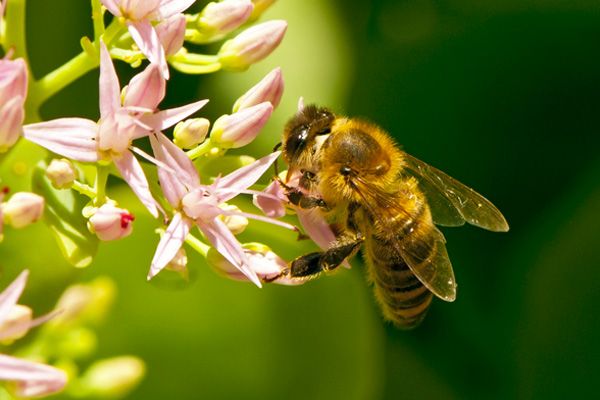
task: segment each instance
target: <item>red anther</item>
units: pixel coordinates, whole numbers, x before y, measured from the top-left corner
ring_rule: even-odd
[[[128,227],[131,222],[135,220],[134,214],[124,213],[122,214],[121,215],[121,228],[125,229],[126,228]]]

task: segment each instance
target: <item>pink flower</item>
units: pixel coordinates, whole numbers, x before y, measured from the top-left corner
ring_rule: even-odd
[[[226,176],[218,179],[211,185],[201,185],[198,174],[193,164],[183,151],[162,135],[150,136],[154,153],[170,170],[159,167],[159,181],[166,198],[175,210],[175,214],[160,241],[153,259],[148,277],[150,279],[163,269],[173,258],[182,245],[191,228],[195,225],[201,230],[214,248],[251,281],[260,287],[261,283],[251,261],[236,238],[219,217],[221,215],[237,215],[267,221],[293,230],[291,225],[256,215],[225,210],[218,206],[243,192],[250,192],[246,189],[255,183],[274,161],[280,152],[273,153],[233,172]]]
[[[153,216],[158,216],[157,204],[150,192],[148,183],[140,164],[131,151],[141,152],[130,145],[133,140],[167,128],[200,109],[207,101],[203,100],[178,108],[160,111],[156,110],[165,93],[165,82],[155,66],[151,65],[132,79],[126,88],[122,105],[118,78],[106,46],[101,44],[100,74],[100,120],[96,122],[80,118],[63,118],[24,126],[24,136],[29,140],[67,158],[83,162],[113,161],[124,179]]]
[[[165,53],[167,57],[176,53],[182,48],[185,36],[186,20],[185,16],[182,14],[176,14],[160,22],[155,28]]]
[[[270,102],[264,102],[229,115],[223,115],[215,121],[210,136],[212,143],[223,148],[238,148],[246,145],[253,141],[268,120],[272,113],[273,107]]]
[[[24,117],[24,104],[27,93],[27,67],[23,59],[12,60],[5,58],[0,60],[0,153],[7,151],[10,147],[14,145],[22,133],[22,125]]]
[[[132,231],[133,227],[132,223],[135,218],[128,210],[124,209],[118,208],[112,204],[107,203],[103,205],[90,217],[88,226],[91,231],[97,235],[100,240],[107,241],[117,240],[130,235]]]
[[[261,280],[286,285],[297,285],[302,284],[307,280],[295,279],[282,275],[282,271],[288,268],[288,263],[276,254],[268,247],[260,243],[247,243],[243,245],[243,250],[250,261],[253,269]],[[243,274],[226,259],[221,255],[215,251],[209,250],[207,261],[217,272],[231,279],[244,281],[248,281],[248,277]]]
[[[142,52],[152,64],[157,64],[162,75],[167,80],[169,76],[169,71],[165,56],[166,51],[162,44],[156,29],[152,23],[160,22],[179,14],[193,4],[195,0],[101,0],[103,5],[115,16],[125,19],[130,34],[133,39]]]
[[[284,83],[281,71],[279,67],[273,70],[268,74],[257,84],[250,89],[236,101],[233,107],[233,112],[235,112],[258,104],[264,102],[270,102],[275,109],[280,102],[284,88]]]
[[[45,396],[59,391],[66,385],[67,377],[63,371],[50,366],[0,354],[0,380],[13,382],[17,383],[17,394],[24,397]],[[23,271],[0,295],[0,326],[4,324],[12,310],[17,306],[17,301],[25,286],[29,271]],[[0,339],[4,340],[13,336],[17,332],[21,332],[46,321],[55,314],[50,314],[35,320],[25,319],[19,323],[10,325],[6,330],[0,331]]]
[[[285,192],[280,183],[279,180],[274,179],[263,192],[272,195],[273,197],[260,196],[256,195],[253,196],[253,204],[257,207],[267,216],[273,218],[279,218],[284,216],[286,212],[286,208],[285,206],[288,202]]]

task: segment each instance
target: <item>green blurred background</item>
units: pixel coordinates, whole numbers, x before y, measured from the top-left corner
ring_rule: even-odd
[[[458,299],[452,304],[435,301],[423,325],[412,332],[399,331],[382,321],[358,258],[352,268],[298,287],[267,286],[263,289],[221,278],[190,252],[192,277],[187,285],[166,274],[150,284],[145,279],[156,241],[153,222],[125,188],[114,187],[111,192],[138,215],[133,236],[116,243],[104,244],[92,266],[79,271],[65,264],[43,225],[8,232],[0,250],[2,288],[25,266],[33,272],[23,301],[41,312],[49,309],[67,283],[107,275],[114,279],[120,292],[113,311],[99,332],[98,356],[107,357],[128,352],[146,360],[149,373],[128,399],[260,399],[579,398],[595,395],[592,385],[600,370],[600,289],[600,185],[599,129],[600,89],[600,5],[597,1],[553,0],[360,1],[279,0],[262,19],[288,19],[289,29],[279,50],[244,74],[220,73],[209,76],[172,75],[164,106],[182,104],[196,98],[212,99],[201,115],[213,119],[229,111],[234,100],[275,66],[282,66],[286,82],[285,97],[259,139],[243,151],[262,156],[277,142],[284,122],[294,111],[298,96],[345,114],[368,118],[391,132],[407,151],[454,176],[495,202],[512,226],[508,234],[491,233],[471,227],[444,229],[459,286]],[[89,1],[30,1],[27,28],[34,72],[40,77],[79,52],[78,37],[91,34]],[[97,71],[93,71],[48,102],[41,112],[44,117],[75,116],[97,118]],[[241,239],[265,241],[289,259],[313,247],[257,223]],[[122,83],[135,73],[126,65],[118,65]]]

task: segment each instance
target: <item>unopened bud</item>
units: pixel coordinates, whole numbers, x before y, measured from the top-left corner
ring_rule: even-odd
[[[248,219],[241,215],[235,213],[241,213],[241,210],[237,206],[225,203],[223,203],[218,206],[227,213],[220,216],[220,217],[230,231],[235,235],[242,233],[248,225]]]
[[[209,119],[203,118],[192,118],[180,122],[175,126],[173,136],[174,134],[174,143],[179,147],[185,149],[190,149],[203,142],[207,135],[210,125]]]
[[[45,203],[44,198],[36,194],[27,192],[17,192],[5,203],[1,204],[4,222],[15,228],[22,228],[40,219],[43,214],[44,206]]]
[[[250,0],[226,0],[218,2],[212,2],[206,5],[200,14],[197,23],[198,34],[195,41],[204,43],[211,42],[218,40],[244,23],[250,16],[254,7]]]
[[[272,113],[273,107],[270,102],[264,102],[229,115],[221,116],[214,124],[211,133],[211,140],[214,144],[223,148],[239,148],[253,141],[267,121]]]
[[[114,205],[108,203],[101,206],[89,219],[88,224],[88,228],[91,232],[96,234],[100,240],[106,241],[117,240],[125,237],[131,234],[133,227],[132,223],[135,218],[128,210],[115,207]]]
[[[3,342],[11,342],[25,336],[29,329],[32,318],[32,311],[29,307],[15,303],[8,312],[5,318],[0,325],[0,335]]]
[[[64,159],[53,159],[50,164],[47,168],[45,173],[47,177],[50,181],[53,187],[57,189],[67,189],[71,187],[76,177],[76,171],[72,163],[68,160],[63,158]]]
[[[281,71],[279,67],[273,70],[268,74],[257,84],[249,90],[234,103],[233,112],[234,112],[265,102],[270,102],[274,109],[279,104],[284,90],[284,83]]]
[[[184,248],[180,248],[176,254],[173,258],[167,265],[165,269],[172,271],[181,273],[187,271],[187,264],[188,260],[186,252]]]
[[[245,70],[251,65],[267,57],[279,44],[283,38],[288,24],[282,20],[273,20],[250,27],[232,39],[225,42],[218,53],[219,61],[224,69],[236,71],[241,71]]]
[[[69,286],[62,294],[55,308],[63,311],[49,322],[49,326],[70,326],[79,324],[83,322],[88,323],[96,324],[104,319],[114,301],[116,294],[116,290],[115,285],[112,280],[106,277],[98,277],[91,282]]]
[[[81,384],[85,387],[86,391],[94,397],[112,398],[117,397],[123,397],[139,383],[145,374],[145,365],[141,359],[133,356],[121,356],[98,361],[90,366],[81,379]]]

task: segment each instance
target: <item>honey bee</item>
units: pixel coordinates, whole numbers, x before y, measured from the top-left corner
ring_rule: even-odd
[[[450,303],[456,299],[456,283],[453,270],[446,250],[444,236],[436,226],[459,226],[468,223],[491,231],[504,232],[510,228],[498,209],[484,197],[437,169],[400,150],[391,137],[380,127],[360,119],[338,116],[325,108],[309,105],[300,109],[285,126],[282,142],[282,154],[289,167],[288,178],[295,173],[301,174],[298,187],[293,187],[283,184],[290,202],[298,208],[320,210],[336,232],[336,239],[325,251],[312,253],[296,258],[284,273],[291,278],[307,279],[315,277],[320,273],[332,270],[357,253],[361,246],[368,270],[368,275],[384,317],[398,327],[408,329],[416,327],[424,318],[434,295]]]

